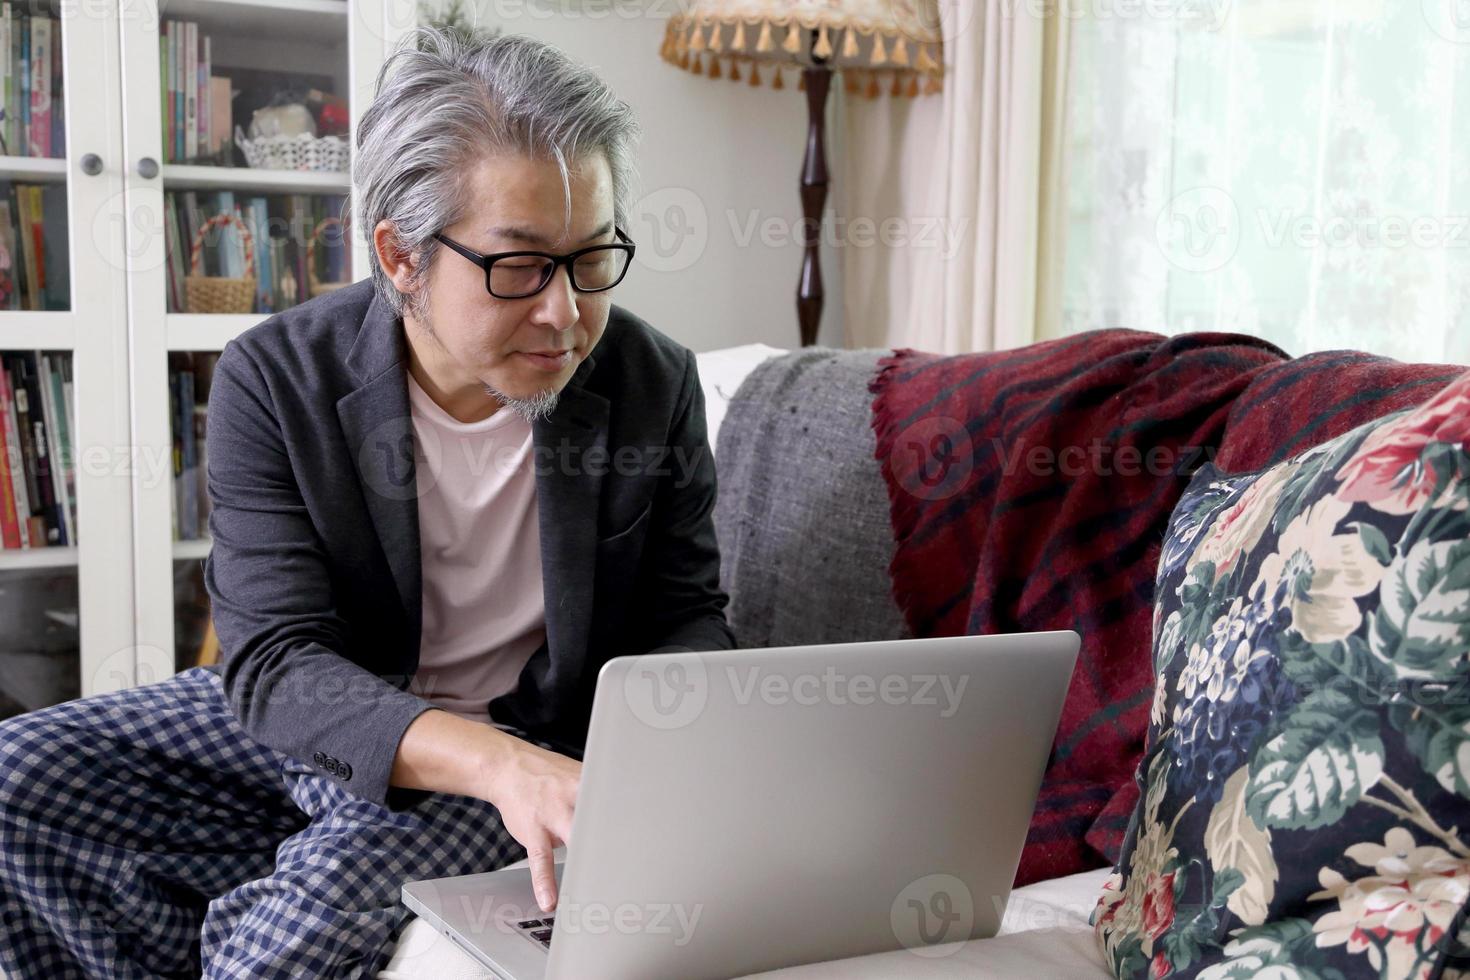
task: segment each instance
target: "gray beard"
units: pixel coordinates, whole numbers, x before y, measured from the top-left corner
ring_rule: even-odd
[[[551,389],[545,389],[528,398],[517,398],[510,396],[487,384],[481,384],[486,393],[500,402],[504,408],[508,408],[529,423],[534,423],[550,416],[558,404],[559,392]]]
[[[518,398],[507,395],[494,387],[482,382],[482,387],[487,394],[529,423],[534,423],[550,416],[558,404],[559,392],[553,389],[544,389],[528,398]],[[425,333],[443,350],[444,346],[433,330],[427,311],[427,295],[422,295],[416,303],[411,299],[409,305]]]

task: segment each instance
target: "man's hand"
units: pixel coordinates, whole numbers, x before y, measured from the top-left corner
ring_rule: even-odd
[[[526,848],[537,900],[544,912],[552,912],[557,901],[553,848],[568,843],[582,765],[579,761],[523,740],[488,724],[471,721],[437,708],[424,711],[405,728],[388,782],[393,786],[469,795],[496,805],[508,833]]]
[[[483,777],[485,790],[475,794],[496,805],[508,833],[526,848],[537,901],[543,912],[553,912],[557,899],[557,888],[554,872],[554,848],[569,842],[582,764],[576,760],[520,739],[513,739],[514,744],[506,751],[487,759]]]

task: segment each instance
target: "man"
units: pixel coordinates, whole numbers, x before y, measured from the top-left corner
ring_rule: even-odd
[[[373,278],[273,317],[226,345],[213,376],[208,424],[212,551],[204,569],[223,665],[23,715],[0,724],[0,900],[5,910],[0,969],[17,978],[194,976],[268,978],[372,976],[384,965],[407,914],[396,899],[403,880],[490,871],[528,853],[543,909],[555,907],[552,849],[568,840],[597,671],[612,655],[731,647],[711,516],[716,485],[693,354],[609,302],[634,250],[624,231],[634,121],[598,78],[547,47],[522,37],[482,37],[423,29],[390,57],[359,130],[354,164],[359,226],[371,231]]]

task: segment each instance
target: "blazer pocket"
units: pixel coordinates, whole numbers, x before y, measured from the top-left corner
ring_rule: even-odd
[[[653,503],[651,499],[637,517],[623,529],[607,535],[599,535],[597,542],[599,548],[606,546],[614,546],[633,539],[647,522],[652,510]]]

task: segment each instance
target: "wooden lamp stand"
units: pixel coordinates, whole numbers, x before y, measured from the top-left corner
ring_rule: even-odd
[[[803,70],[809,121],[800,188],[803,211],[801,238],[804,251],[797,295],[797,307],[802,347],[815,344],[824,303],[824,294],[819,255],[820,233],[829,180],[825,149],[825,112],[832,72],[825,59],[815,59],[816,65]]]

